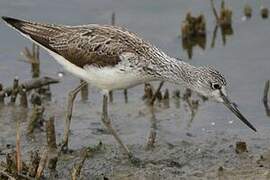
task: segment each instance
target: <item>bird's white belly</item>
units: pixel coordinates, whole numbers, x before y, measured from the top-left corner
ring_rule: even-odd
[[[130,72],[125,71],[121,71],[119,67],[118,66],[112,67],[103,67],[99,68],[97,67],[89,66],[85,68],[88,78],[88,82],[101,89],[111,90],[120,89],[131,87],[144,82],[147,80],[145,78],[135,71],[128,71]]]
[[[71,63],[64,58],[64,57],[49,50],[48,50],[50,54],[54,57],[56,61],[62,65],[66,70],[76,76],[97,87],[103,90],[109,90],[122,89],[134,86],[149,80],[146,77],[142,76],[139,72],[134,70],[126,69],[120,65],[119,65],[112,67],[101,67],[87,66],[83,68],[81,68]],[[121,71],[120,69],[125,69],[125,71]]]

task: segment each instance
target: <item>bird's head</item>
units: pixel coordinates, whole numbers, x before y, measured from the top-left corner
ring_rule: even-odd
[[[226,91],[226,86],[227,84],[225,79],[223,75],[218,71],[212,67],[211,66],[208,66],[204,67],[199,67],[197,70],[196,77],[193,79],[192,88],[200,94],[216,101],[222,103],[230,110],[243,122],[249,127],[253,130],[256,131],[256,130],[241,113],[238,109],[236,104],[231,101],[228,97]]]

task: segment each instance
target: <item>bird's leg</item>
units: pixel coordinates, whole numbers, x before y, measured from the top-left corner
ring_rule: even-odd
[[[157,128],[156,119],[154,111],[154,103],[158,94],[162,87],[164,83],[163,80],[159,85],[156,91],[155,92],[153,97],[150,102],[148,106],[149,106],[151,117],[151,123],[150,132],[147,140],[146,149],[148,150],[153,148],[154,146],[154,144],[156,140],[156,134],[157,134],[156,132]]]
[[[71,91],[69,92],[68,97],[68,102],[66,116],[65,121],[64,134],[63,139],[61,145],[61,150],[62,152],[66,152],[68,149],[68,142],[70,130],[71,118],[72,116],[73,104],[77,94],[83,87],[87,85],[87,82],[83,81],[82,81],[79,86],[78,86]]]
[[[114,130],[112,126],[111,121],[108,115],[108,97],[105,93],[105,95],[103,95],[103,100],[102,117],[101,119],[104,124],[112,135],[113,135],[116,140],[120,145],[128,156],[131,157],[132,157],[132,154],[128,148],[122,141],[115,130]]]

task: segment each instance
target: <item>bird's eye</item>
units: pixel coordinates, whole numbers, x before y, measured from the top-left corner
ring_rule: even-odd
[[[221,86],[217,83],[213,83],[212,86],[213,89],[221,89]]]

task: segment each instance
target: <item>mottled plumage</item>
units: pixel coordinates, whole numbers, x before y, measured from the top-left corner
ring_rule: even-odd
[[[185,84],[189,86],[193,85],[204,75],[206,68],[197,68],[181,61],[175,59],[168,56],[157,48],[139,37],[135,34],[130,32],[123,28],[114,26],[92,24],[79,26],[69,26],[48,24],[44,24],[20,20],[4,17],[5,21],[21,33],[40,45],[50,52],[56,59],[62,58],[64,61],[68,61],[74,65],[87,71],[89,75],[83,74],[76,74],[72,68],[66,68],[72,73],[102,89],[111,90],[124,88],[136,85],[147,81],[158,80],[163,80]],[[224,78],[216,71],[213,70],[217,79],[223,79],[219,82],[225,82]],[[106,77],[101,78],[105,73],[110,80],[115,75],[115,80],[105,81]],[[65,68],[65,62],[60,62]],[[107,73],[101,69],[107,70]],[[93,79],[94,75],[97,78]],[[55,57],[58,55],[62,57]]]
[[[232,105],[227,98],[226,91],[226,80],[219,72],[212,67],[207,66],[203,67],[196,67],[184,62],[168,56],[163,52],[143,39],[123,28],[113,26],[92,24],[79,26],[71,26],[44,24],[20,20],[3,16],[4,21],[23,35],[41,46],[46,50],[68,71],[103,90],[107,91],[126,88],[142,83],[155,80],[168,81],[178,84],[182,84],[203,95],[214,99],[217,101],[222,102],[245,123],[254,130],[255,129],[243,116],[239,111],[236,106]]]

